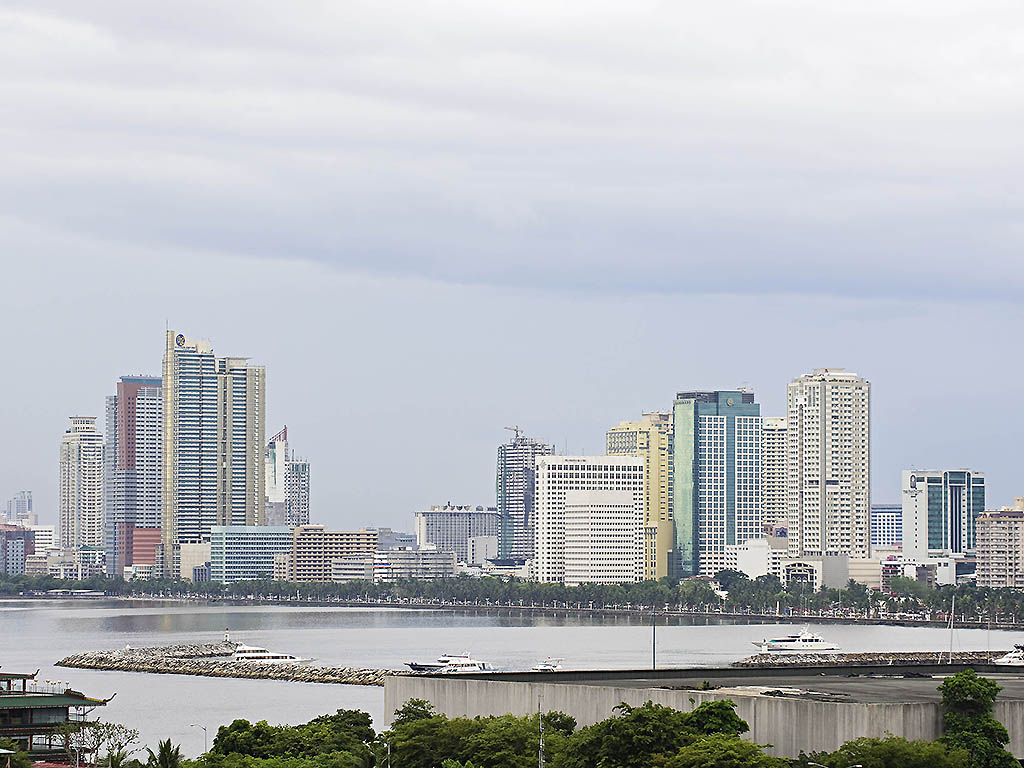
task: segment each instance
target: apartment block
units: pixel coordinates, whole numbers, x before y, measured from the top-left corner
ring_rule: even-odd
[[[330,582],[333,578],[333,561],[377,551],[379,542],[377,530],[332,531],[321,525],[305,525],[291,529],[290,544],[286,552],[287,560],[284,566],[287,580],[294,582]]]
[[[497,508],[501,523],[499,538],[500,555],[505,558],[528,559],[534,556],[535,463],[538,457],[554,454],[554,446],[523,436],[516,427],[513,440],[498,447],[497,458],[496,487]]]
[[[1005,507],[1001,510],[983,512],[976,518],[976,554],[977,558],[976,571],[977,586],[986,587],[1024,589],[1024,498],[1018,497],[1012,507]]]
[[[102,547],[104,542],[103,455],[103,436],[96,427],[96,417],[72,416],[69,427],[62,438],[60,448],[60,493],[59,522],[60,544],[64,548]]]

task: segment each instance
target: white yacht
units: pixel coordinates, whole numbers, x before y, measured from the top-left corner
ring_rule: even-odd
[[[1012,666],[1024,666],[1024,645],[1016,644],[1010,652],[1002,656],[992,660],[993,664]]]
[[[824,640],[820,635],[811,632],[805,626],[799,633],[768,639],[752,643],[762,651],[768,653],[775,652],[802,653],[838,652],[841,646]]]
[[[288,654],[269,651],[268,649],[249,645],[239,644],[235,648],[230,658],[232,661],[247,662],[274,663],[299,663],[311,661],[311,659],[303,658]]]
[[[561,658],[547,657],[548,658],[535,664],[530,671],[535,672],[554,672],[562,670],[562,663],[565,659]]]
[[[454,673],[465,672],[480,672],[494,670],[490,664],[473,659],[468,652],[463,654],[442,654],[435,662],[407,662],[407,666],[413,671],[422,672]]]

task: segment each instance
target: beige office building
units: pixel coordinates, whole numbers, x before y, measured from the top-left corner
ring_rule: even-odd
[[[1024,498],[1018,497],[1013,507],[1005,507],[1001,510],[983,512],[976,519],[976,578],[978,587],[1005,587],[1017,589],[1024,588]]]
[[[670,575],[675,543],[675,532],[672,514],[671,495],[671,469],[672,413],[644,413],[639,421],[624,421],[606,432],[606,454],[611,455],[636,456],[643,458],[645,463],[644,526],[644,579],[657,579]]]
[[[838,368],[820,368],[792,380],[787,389],[788,503],[789,546],[791,557],[846,555],[855,558],[868,558],[870,550],[870,383],[854,373]]]
[[[264,456],[266,409],[266,375],[263,367],[249,365],[246,357],[216,357],[209,341],[196,340],[168,330],[163,361],[163,441],[162,525],[165,574],[180,572],[180,545],[203,542],[214,526],[265,525],[265,471]]]
[[[286,560],[277,564],[277,574],[284,573],[287,580],[293,582],[329,582],[334,578],[332,563],[337,560],[342,560],[364,555],[371,555],[378,550],[378,534],[377,530],[332,531],[321,525],[296,526],[293,530],[291,547]]]
[[[96,426],[96,417],[71,416],[69,427],[63,435],[60,446],[60,491],[59,528],[60,546],[77,550],[83,547],[102,547],[104,543],[103,454],[103,436]]]

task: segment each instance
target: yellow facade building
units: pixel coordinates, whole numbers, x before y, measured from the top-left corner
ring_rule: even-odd
[[[671,567],[675,544],[675,535],[671,499],[671,456],[672,414],[660,413],[644,413],[639,421],[625,421],[607,431],[606,438],[606,454],[643,457],[645,461],[644,579],[658,579],[669,575],[675,569]]]

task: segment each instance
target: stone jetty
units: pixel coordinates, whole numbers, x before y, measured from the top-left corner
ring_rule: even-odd
[[[304,663],[237,661],[230,658],[236,646],[232,641],[210,644],[189,644],[155,647],[131,648],[77,653],[60,660],[55,666],[85,669],[252,679],[266,679],[316,683],[383,686],[386,675],[403,673],[391,670],[322,666]]]
[[[847,666],[907,665],[931,665],[944,663],[963,664],[989,664],[994,659],[1006,654],[1006,651],[961,651],[950,653],[946,651],[927,652],[832,653],[759,653],[733,663],[734,667],[768,668],[792,666],[820,666],[824,667]]]

